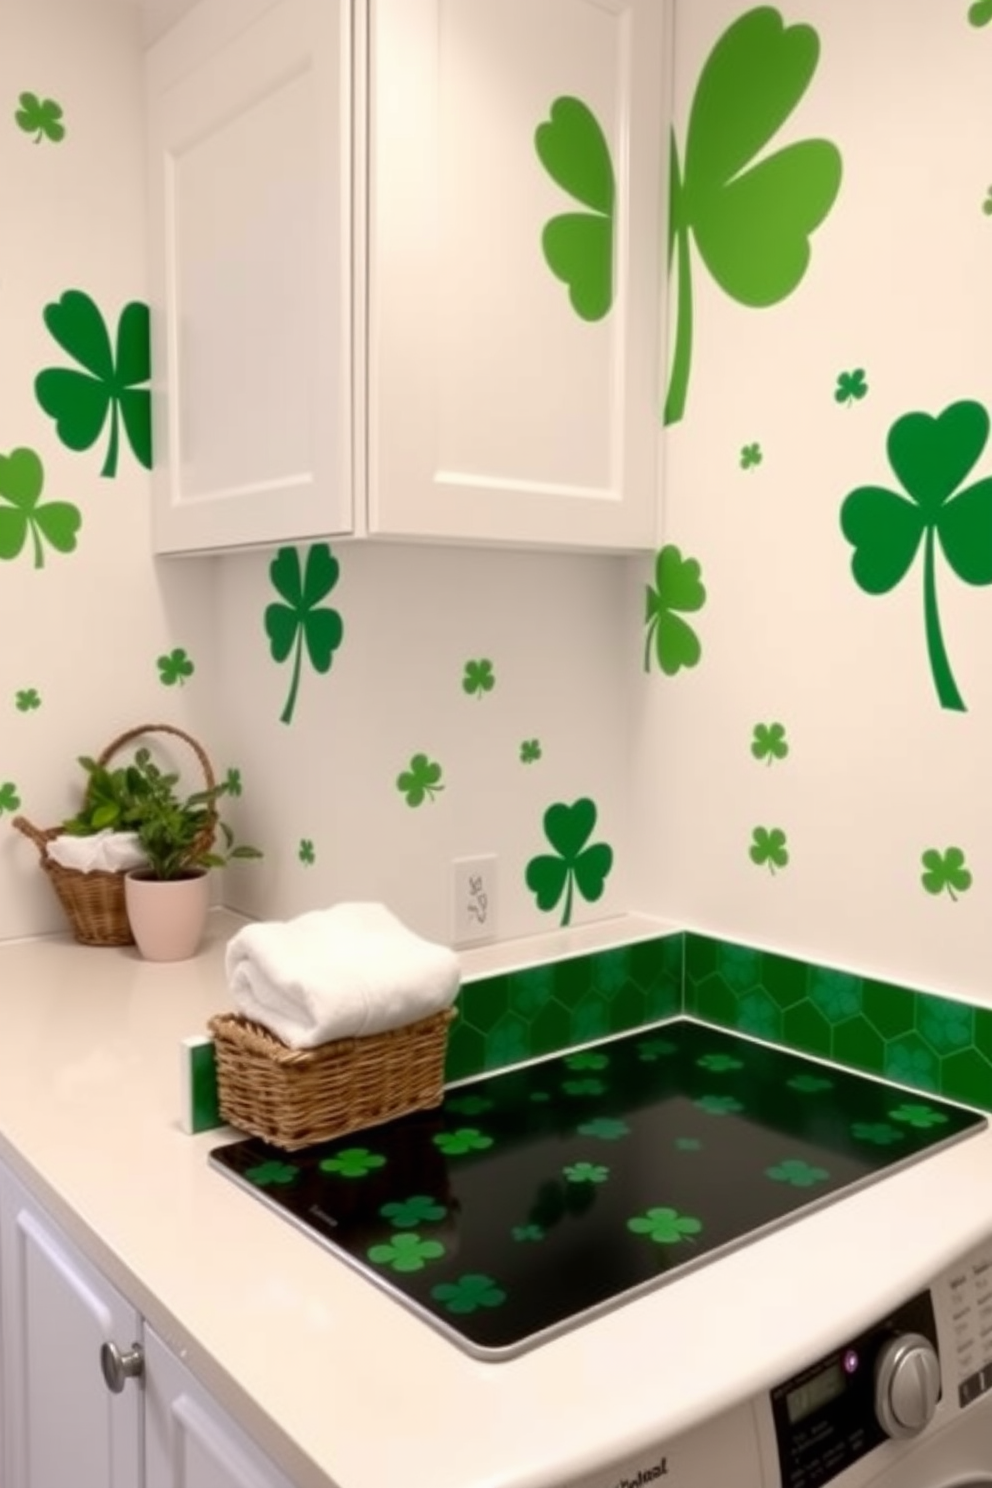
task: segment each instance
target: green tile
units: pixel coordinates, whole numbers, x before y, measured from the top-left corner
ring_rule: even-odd
[[[812,967],[809,976],[810,999],[829,1024],[836,1025],[861,1014],[863,1010],[863,979],[849,973],[829,968]]]
[[[762,988],[744,993],[738,1000],[736,1025],[742,1032],[773,1042],[780,1042],[782,1035],[782,1013],[775,1001]]]
[[[782,1040],[789,1047],[801,1052],[826,1058],[830,1056],[832,1027],[820,1011],[810,1002],[806,1001],[791,1007],[782,1014]]]
[[[570,958],[555,965],[555,998],[568,1008],[574,1008],[583,1000],[593,986],[591,956]]]
[[[686,983],[695,983],[715,972],[717,965],[717,943],[709,938],[693,933],[686,933],[684,937],[684,972]]]
[[[912,1031],[915,1019],[915,1005],[914,994],[909,990],[889,984],[866,979],[863,988],[863,1012],[883,1039],[895,1038]]]
[[[857,1016],[833,1027],[831,1056],[835,1061],[872,1074],[881,1075],[884,1067],[885,1045],[882,1038],[863,1016]]]
[[[761,956],[761,984],[780,1008],[787,1009],[805,1000],[807,996],[810,970],[807,964],[789,957],[767,952]]]
[[[549,999],[530,1022],[530,1038],[532,1053],[535,1057],[556,1052],[568,1046],[571,1032],[571,1017],[569,1011],[554,999]]]
[[[592,985],[609,998],[619,993],[628,982],[630,973],[630,962],[629,947],[624,946],[610,949],[590,957],[590,978]]]
[[[975,1041],[976,1011],[963,1003],[933,995],[921,994],[917,997],[916,1016],[916,1029],[938,1056],[973,1047]]]
[[[992,1008],[975,1008],[974,1013],[974,1041],[976,1049],[992,1062]]]
[[[739,946],[731,943],[717,943],[717,972],[726,983],[736,992],[741,992],[761,986],[762,974],[762,953],[752,948]]]
[[[607,1035],[609,1031],[609,1023],[606,1004],[601,995],[591,991],[572,1011],[571,1026],[571,1043],[584,1043]]]
[[[941,1093],[950,1100],[958,1100],[987,1111],[992,1111],[992,1065],[975,1047],[947,1055],[941,1062]]]
[[[554,997],[556,987],[555,966],[544,965],[525,969],[510,974],[507,978],[508,1008],[524,1017],[533,1017],[549,999]]]
[[[510,1005],[510,977],[498,976],[467,984],[460,992],[459,1007],[465,1022],[487,1035],[506,1014]]]
[[[444,1076],[446,1082],[469,1078],[481,1072],[485,1067],[485,1038],[479,1031],[469,1026],[459,1016],[450,1027],[445,1065]]]
[[[607,1003],[607,1016],[610,1033],[616,1033],[640,1026],[651,1020],[651,1015],[648,1011],[648,996],[629,979],[616,994],[610,997]]]
[[[937,1092],[939,1088],[939,1060],[929,1045],[915,1032],[887,1042],[882,1072],[887,1078],[915,1089]]]
[[[660,980],[643,994],[643,1022],[653,1022],[676,1015],[683,1010],[683,997],[681,984],[672,979]]]
[[[530,1023],[515,1013],[506,1012],[486,1038],[485,1051],[485,1069],[503,1068],[531,1057]]]
[[[727,1027],[737,1027],[737,998],[718,975],[712,974],[693,987],[687,1003],[687,1010],[704,1021],[712,1022]]]

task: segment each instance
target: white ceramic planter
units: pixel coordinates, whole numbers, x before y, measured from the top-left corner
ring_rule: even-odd
[[[173,961],[187,959],[196,954],[203,936],[209,904],[209,875],[206,869],[191,870],[190,876],[169,880],[158,880],[147,876],[147,869],[134,869],[125,876],[125,900],[129,922],[138,948],[144,958],[153,961]]]

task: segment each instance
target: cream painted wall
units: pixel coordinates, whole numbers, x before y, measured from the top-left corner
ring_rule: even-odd
[[[810,269],[794,295],[769,309],[743,308],[719,289],[695,256],[695,335],[686,417],[666,431],[666,538],[701,563],[709,600],[694,621],[704,649],[697,669],[641,678],[632,726],[640,833],[635,901],[715,933],[992,1004],[992,588],[963,584],[939,554],[938,596],[946,646],[968,711],[946,711],[937,701],[924,638],[922,557],[890,595],[870,597],[855,584],[839,518],[845,495],[871,483],[900,489],[885,456],[889,426],[912,410],[935,415],[959,399],[992,408],[992,217],[983,208],[992,186],[992,27],[970,26],[965,1],[838,5],[832,0],[802,0],[783,9],[787,21],[812,23],[821,38],[821,58],[813,83],[767,151],[809,136],[832,139],[843,154],[843,181],[835,208],[814,237]],[[702,61],[722,31],[746,9],[732,0],[688,0],[678,5],[676,129],[680,141]],[[960,846],[974,882],[956,898],[924,889],[922,852]],[[774,873],[748,856],[757,825],[785,831],[790,859]],[[782,722],[790,754],[769,765],[750,753],[755,724]],[[843,406],[834,397],[840,372],[865,369],[868,394]],[[969,480],[992,478],[991,445],[978,460]],[[742,469],[741,451],[756,441],[764,458]],[[983,524],[983,552],[992,549],[991,519]]]

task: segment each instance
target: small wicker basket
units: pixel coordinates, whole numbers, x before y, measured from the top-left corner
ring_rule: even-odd
[[[333,1040],[310,1049],[291,1049],[263,1027],[236,1014],[217,1014],[207,1024],[215,1042],[220,1113],[232,1125],[288,1152],[374,1126],[410,1112],[439,1106],[443,1098],[443,1074],[449,1025],[455,1016],[454,1009],[445,1009],[422,1020],[378,1034]]]
[[[124,872],[97,870],[88,872],[67,868],[48,857],[48,844],[62,833],[62,825],[44,829],[37,828],[23,816],[16,816],[11,825],[34,842],[39,851],[42,869],[47,875],[69,920],[75,938],[80,944],[107,947],[133,944],[134,940],[127,917],[124,894]],[[180,739],[192,750],[204,775],[206,787],[212,790],[216,781],[211,764],[201,745],[181,728],[165,724],[145,724],[126,730],[103,749],[96,762],[105,767],[117,752],[131,742],[150,734],[165,734]],[[217,822],[217,810],[211,809],[207,823],[196,844],[196,851],[206,850],[213,840]]]

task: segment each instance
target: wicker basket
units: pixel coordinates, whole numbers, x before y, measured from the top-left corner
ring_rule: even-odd
[[[49,857],[47,844],[63,832],[62,825],[40,830],[23,816],[16,816],[11,824],[36,844],[39,851],[42,868],[47,875],[69,920],[75,939],[82,944],[108,947],[134,944],[125,906],[123,872],[99,870],[85,872],[64,867]],[[198,742],[178,727],[165,724],[146,724],[127,730],[109,743],[97,758],[100,766],[106,766],[117,752],[129,743],[150,734],[166,734],[180,739],[192,750],[200,766],[209,790],[216,784],[209,758]],[[217,812],[212,808],[206,826],[195,846],[197,852],[208,849],[216,832]]]
[[[215,1042],[220,1113],[232,1125],[288,1152],[373,1126],[410,1112],[439,1106],[443,1098],[443,1072],[449,1025],[456,1013],[450,1008],[421,1020],[380,1034],[333,1040],[311,1049],[290,1049],[268,1030],[236,1014],[216,1014],[207,1024]]]

